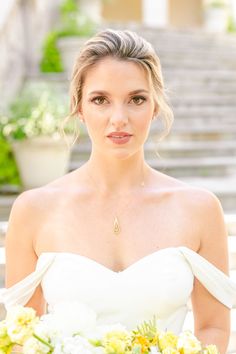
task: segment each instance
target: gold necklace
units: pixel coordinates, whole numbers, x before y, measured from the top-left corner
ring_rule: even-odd
[[[117,216],[118,215],[115,215],[113,223],[113,232],[116,236],[120,234],[121,230],[121,228],[119,220]],[[89,175],[90,180],[92,180],[93,184],[94,184],[98,187],[97,183],[95,181],[89,173],[87,172],[88,177]],[[144,187],[145,186],[144,179],[144,172],[142,167],[143,177],[142,182],[140,184],[141,187]]]

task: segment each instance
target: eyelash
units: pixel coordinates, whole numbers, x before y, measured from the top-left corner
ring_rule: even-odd
[[[96,96],[98,97],[94,97],[92,100],[91,98],[91,102],[95,102],[95,100],[100,99],[105,99],[105,97],[103,96]],[[134,99],[142,99],[144,103],[145,100],[146,102],[146,98],[142,96],[135,96],[131,98]],[[95,104],[100,105],[100,104],[95,103]],[[143,104],[141,103],[142,104],[137,104],[139,105]]]

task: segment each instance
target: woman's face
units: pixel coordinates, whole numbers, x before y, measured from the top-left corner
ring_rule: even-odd
[[[79,112],[85,123],[94,148],[105,154],[114,154],[118,157],[126,157],[131,155],[141,149],[148,136],[151,122],[154,115],[156,113],[154,100],[149,85],[147,75],[144,70],[135,63],[126,61],[122,61],[109,57],[100,61],[94,67],[90,68],[86,74],[82,91],[82,97]],[[113,132],[124,132],[130,134],[130,138],[119,139],[119,137],[111,139],[107,136]]]

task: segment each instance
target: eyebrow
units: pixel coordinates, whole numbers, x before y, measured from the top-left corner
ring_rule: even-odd
[[[89,95],[98,94],[108,95],[110,94],[106,91],[99,90],[97,91],[93,91],[89,93]],[[139,93],[143,92],[148,93],[150,92],[144,89],[139,89],[129,92],[130,95]]]

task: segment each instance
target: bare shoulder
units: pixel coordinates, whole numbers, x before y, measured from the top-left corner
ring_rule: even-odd
[[[200,246],[198,253],[222,270],[223,271],[228,272],[227,263],[228,248],[227,241],[227,228],[225,223],[224,212],[220,200],[214,193],[209,190],[204,188],[187,185],[182,188],[177,188],[176,193],[176,198],[184,211],[189,221],[189,225],[198,237]]]
[[[187,212],[187,216],[191,218],[193,223],[197,222],[199,228],[204,227],[204,229],[209,228],[214,225],[217,227],[224,222],[224,212],[220,201],[218,197],[211,191],[202,187],[193,186],[185,183],[179,185],[174,188],[174,196],[177,201],[182,208]]]
[[[15,200],[11,208],[6,236],[6,254],[14,245],[16,246],[19,242],[26,247],[32,247],[33,237],[34,233],[32,232],[37,229],[37,224],[40,218],[40,213],[43,209],[45,204],[45,200],[44,196],[46,193],[41,188],[37,188],[22,192]]]
[[[197,241],[198,238],[199,250],[203,252],[203,249],[213,245],[214,242],[223,245],[226,241],[226,229],[224,217],[224,212],[219,198],[211,191],[205,188],[191,185],[172,177],[165,176],[163,186],[163,190],[166,190],[169,197],[167,206],[168,206],[169,213],[171,209],[173,216],[183,221],[182,227],[193,235]]]
[[[211,191],[205,188],[191,185],[178,179],[168,176],[166,177],[164,185],[166,189],[170,191],[171,195],[184,207],[188,207],[188,211],[194,213],[195,216],[199,215],[204,219],[209,217],[209,213],[214,216],[213,214],[219,212],[222,216],[222,207],[220,201],[216,195]]]

